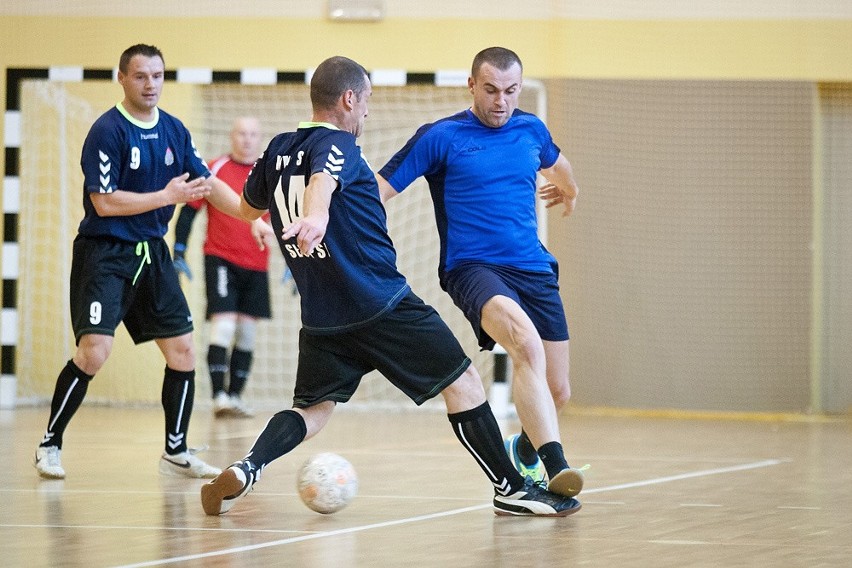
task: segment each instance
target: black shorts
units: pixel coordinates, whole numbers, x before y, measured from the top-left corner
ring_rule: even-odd
[[[517,303],[531,319],[541,338],[547,341],[563,341],[569,339],[568,327],[562,301],[559,292],[557,268],[552,272],[531,272],[508,267],[479,263],[465,263],[454,268],[442,277],[441,284],[468,319],[477,337],[480,347],[485,350],[493,349],[496,343],[481,327],[481,313],[483,305],[491,298],[498,295],[509,297]]]
[[[351,332],[329,335],[311,335],[301,329],[299,339],[299,358],[293,407],[305,408],[326,400],[345,403],[354,394],[363,376],[373,370],[377,370],[419,406],[435,396],[464,373],[471,363],[455,337],[436,311],[410,291],[394,310],[374,322]]]
[[[76,341],[86,334],[113,335],[119,323],[123,321],[133,341],[137,344],[150,340],[179,336],[192,331],[193,325],[189,307],[180,286],[168,246],[162,238],[136,243],[101,237],[86,237],[77,235],[74,242],[70,286],[70,302],[72,323]]]
[[[206,315],[209,320],[211,314],[230,312],[234,312],[258,318],[271,318],[271,308],[268,275],[267,271],[259,271],[246,269],[217,256],[205,255],[205,275],[207,302]]]

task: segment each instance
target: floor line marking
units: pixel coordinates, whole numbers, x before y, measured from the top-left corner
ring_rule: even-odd
[[[269,542],[195,554],[124,565],[116,568],[139,568],[164,565],[238,553],[346,534],[351,534],[376,529],[424,521],[476,511],[492,507],[491,503],[461,508],[442,512],[348,528],[277,540]],[[694,478],[749,470],[778,465],[784,461],[775,459],[769,459],[735,466],[710,469],[634,482],[603,487],[584,491],[583,495],[652,485]]]
[[[583,491],[583,494],[591,494],[600,492],[634,488],[687,479],[712,475],[742,471],[778,465],[785,462],[777,459],[768,459],[761,461],[727,467],[708,469],[676,475],[668,476],[641,481],[609,486],[600,488]]]

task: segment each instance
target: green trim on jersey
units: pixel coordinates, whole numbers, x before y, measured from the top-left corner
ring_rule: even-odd
[[[340,130],[338,127],[330,123],[324,122],[303,121],[298,123],[298,128],[302,129],[306,128],[323,127],[328,128],[334,130]]]
[[[159,111],[158,107],[154,107],[155,116],[153,120],[147,122],[145,121],[141,121],[133,117],[123,106],[121,102],[116,104],[117,110],[130,122],[139,128],[148,129],[154,128],[157,124],[159,120]]]

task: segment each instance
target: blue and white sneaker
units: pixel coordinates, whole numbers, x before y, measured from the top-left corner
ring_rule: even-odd
[[[509,437],[504,441],[504,445],[513,465],[518,471],[522,477],[530,477],[533,482],[543,482],[546,478],[546,470],[540,458],[536,455],[536,462],[531,465],[524,464],[518,453],[518,445],[520,434],[516,434]]]
[[[493,501],[494,513],[499,516],[528,516],[563,517],[578,512],[582,506],[578,500],[553,493],[544,488],[543,483],[534,481],[528,476],[522,489],[506,496],[495,494]]]
[[[201,501],[205,514],[213,516],[223,514],[230,510],[237,500],[248,494],[252,489],[254,484],[259,478],[259,471],[251,464],[244,461],[239,461],[231,465],[215,478],[201,487]]]

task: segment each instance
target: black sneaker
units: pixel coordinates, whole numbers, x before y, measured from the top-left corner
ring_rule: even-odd
[[[259,477],[257,469],[251,464],[241,460],[231,465],[214,479],[201,487],[201,503],[206,515],[219,515],[227,512],[234,505],[237,500],[250,492],[255,482]]]
[[[494,511],[496,515],[561,517],[573,514],[581,509],[581,503],[574,498],[566,497],[550,492],[538,483],[527,477],[522,489],[512,494],[504,496],[498,494],[494,496],[493,503]]]

